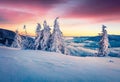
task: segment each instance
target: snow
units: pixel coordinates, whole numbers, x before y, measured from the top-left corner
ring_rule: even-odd
[[[38,22],[36,30],[36,33],[37,37],[36,35],[34,46],[36,50],[38,49],[40,45],[40,41],[42,33],[40,29],[41,29],[41,26]]]
[[[50,30],[51,30],[49,26],[48,26],[46,21],[44,21],[44,25],[43,23],[44,28],[42,32],[43,33],[42,36],[43,34],[41,41],[41,50],[49,50],[49,44],[50,46],[49,39],[51,34]]]
[[[37,36],[35,40],[35,45],[34,43],[35,50],[41,50],[55,52],[59,53],[66,54],[68,55],[69,53],[64,43],[63,35],[59,27],[58,18],[59,17],[57,17],[54,22],[54,28],[52,34],[50,30],[51,30],[49,25],[47,25],[46,19],[43,24],[44,29],[40,30],[41,26],[39,23],[36,29],[36,34]]]
[[[16,36],[15,34],[14,40],[11,46],[11,47],[18,48],[22,48],[22,39],[20,35],[18,33],[18,28],[16,31]]]
[[[50,51],[60,53],[69,55],[67,54],[69,54],[68,50],[67,50],[64,42],[63,35],[60,29],[58,19],[60,18],[58,17],[57,17],[54,22],[54,27],[53,32],[50,38]]]
[[[109,57],[78,57],[70,56],[52,52],[48,52],[37,50],[22,50],[11,48],[13,49],[6,47],[0,47],[0,82],[120,82],[120,77],[119,79],[120,73],[120,60],[119,58]]]
[[[98,56],[108,56],[109,52],[109,48],[108,50],[109,44],[107,30],[105,28],[107,27],[103,25],[102,28],[102,37],[99,43],[99,49],[97,57]]]

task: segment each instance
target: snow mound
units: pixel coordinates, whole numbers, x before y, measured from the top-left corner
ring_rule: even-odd
[[[120,73],[120,60],[119,58],[103,57],[77,57],[64,55],[52,52],[46,52],[38,50],[19,50],[15,49],[15,51],[13,48],[11,49],[3,47],[0,47],[0,82],[120,82],[120,77],[119,79]],[[113,62],[110,62],[111,61]]]

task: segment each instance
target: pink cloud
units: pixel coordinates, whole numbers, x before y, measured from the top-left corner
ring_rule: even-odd
[[[46,15],[57,16],[59,16],[65,18],[79,18],[77,19],[83,18],[88,19],[92,21],[102,22],[103,21],[118,21],[120,17],[119,15],[120,13],[120,0],[87,0],[1,0],[0,3],[0,18],[1,16],[0,22],[3,23],[7,22],[6,23],[10,22],[17,23],[32,20],[38,19],[35,17],[46,17]]]
[[[36,20],[37,18],[35,17],[45,17],[48,11],[49,10],[54,7],[54,5],[60,4],[64,2],[66,0],[1,0],[0,3],[0,17],[3,17],[0,19],[0,23],[19,23],[32,20]]]
[[[97,22],[107,21],[116,21],[120,20],[120,7],[119,3],[120,5],[120,0],[113,0],[115,1],[111,0],[81,0],[77,1],[77,2],[76,6],[72,7],[71,9],[67,10],[66,14],[64,14],[64,17],[69,18],[82,18],[89,19],[93,21],[99,21]]]

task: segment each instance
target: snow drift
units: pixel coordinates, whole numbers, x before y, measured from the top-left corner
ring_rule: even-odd
[[[120,77],[119,79],[120,73],[120,60],[119,58],[103,57],[97,58],[99,57],[79,57],[69,56],[52,52],[48,52],[37,50],[20,50],[16,48],[0,47],[0,82],[120,82]]]

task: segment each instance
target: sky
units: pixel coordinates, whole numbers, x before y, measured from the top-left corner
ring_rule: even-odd
[[[18,27],[19,31],[19,33],[24,34],[24,30],[23,27],[25,24],[29,35],[34,35],[37,23],[40,23],[43,27],[43,21],[46,20],[48,24],[48,26],[49,24],[52,30],[53,28],[54,21],[56,17],[59,17],[59,22],[60,28],[63,33],[64,36],[94,36],[101,32],[101,28],[103,24],[107,26],[108,33],[111,34],[115,34],[120,35],[120,0],[0,0],[0,28],[2,28],[15,31]]]

